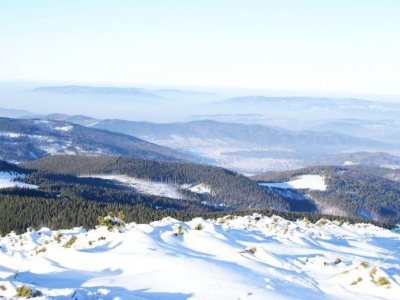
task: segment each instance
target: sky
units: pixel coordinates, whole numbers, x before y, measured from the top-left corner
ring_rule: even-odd
[[[337,0],[333,1],[315,0],[292,1],[288,0],[203,1],[177,0],[164,1],[146,0],[129,1],[75,0],[62,1],[46,0],[28,0],[10,1],[0,0],[0,82],[45,82],[55,84],[83,84],[125,86],[196,87],[221,87],[297,91],[319,91],[337,93],[349,93],[400,95],[400,0]]]

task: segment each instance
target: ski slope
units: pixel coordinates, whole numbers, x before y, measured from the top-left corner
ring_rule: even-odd
[[[254,215],[243,217],[227,217],[216,220],[195,219],[187,223],[169,218],[147,224],[128,223],[125,229],[110,231],[103,227],[88,231],[78,228],[56,232],[45,228],[20,235],[10,233],[0,239],[0,297],[11,298],[16,294],[16,288],[23,285],[41,293],[40,299],[250,299],[397,299],[400,292],[400,273],[399,234],[371,225],[363,224],[351,225],[323,220],[316,224],[312,224],[306,220],[290,222],[279,217],[267,217]],[[62,246],[74,235],[78,239],[68,249]],[[60,242],[56,241],[57,233],[61,233]],[[177,235],[181,224],[183,235]]]

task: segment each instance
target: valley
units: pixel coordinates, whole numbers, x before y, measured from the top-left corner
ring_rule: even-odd
[[[156,123],[111,119],[102,120],[83,116],[71,116],[59,114],[44,115],[34,117],[43,120],[73,123],[91,128],[126,134],[179,152],[189,160],[228,168],[245,174],[254,175],[261,172],[270,171],[281,171],[320,164],[343,165],[347,163],[398,168],[400,164],[399,152],[395,139],[391,138],[388,142],[379,141],[363,136],[351,136],[340,132],[330,131],[293,130],[267,125],[236,123],[226,123],[218,121],[206,120],[171,123]],[[371,132],[367,129],[362,132]],[[118,152],[122,154],[127,152]]]
[[[258,300],[262,299],[293,300],[396,300],[400,292],[400,1],[317,1],[313,0],[183,1],[79,1],[0,1],[0,300]]]

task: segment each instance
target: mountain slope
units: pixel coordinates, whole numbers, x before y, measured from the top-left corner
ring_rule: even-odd
[[[45,120],[52,120],[67,121],[85,126],[119,132],[139,137],[145,140],[171,148],[182,152],[194,154],[208,164],[214,164],[246,173],[254,174],[271,170],[281,170],[320,164],[329,164],[338,165],[351,163],[378,166],[390,166],[395,167],[400,165],[400,158],[381,151],[398,153],[397,147],[365,138],[359,138],[329,131],[325,132],[305,131],[292,131],[274,126],[266,126],[254,124],[227,123],[205,120],[180,123],[152,123],[112,119],[104,120],[78,115],[51,114],[36,117]],[[301,126],[310,127],[314,122],[305,123]],[[245,118],[253,116],[241,115]],[[221,120],[225,120],[225,114]]]
[[[33,115],[25,117],[22,117],[22,119],[39,119],[43,120],[60,121],[68,122],[88,127],[92,126],[101,120],[94,118],[82,115],[71,115],[55,113],[54,114],[42,115]]]
[[[323,213],[356,217],[360,217],[393,223],[400,222],[400,182],[387,179],[394,176],[398,178],[398,173],[393,170],[391,172],[387,169],[355,166],[347,167],[325,166],[317,166],[290,171],[269,173],[257,175],[251,178],[259,182],[275,183],[284,182],[290,186],[293,181],[305,176],[318,175],[326,183],[326,190],[308,189],[293,191],[294,194],[305,195],[314,202],[319,212]],[[270,187],[269,189],[276,190],[279,194],[283,193],[281,188]]]
[[[98,222],[98,216],[107,214],[111,211],[118,212],[123,210],[127,221],[148,222],[168,216],[186,220],[199,216],[216,219],[228,211],[232,211],[232,207],[220,206],[221,203],[246,207],[260,207],[257,212],[269,215],[277,214],[293,221],[306,218],[314,222],[322,218],[336,218],[331,216],[312,213],[303,210],[295,212],[274,210],[269,208],[268,203],[275,207],[287,207],[285,199],[263,189],[254,182],[240,175],[219,168],[180,164],[166,163],[159,164],[151,161],[114,157],[94,158],[53,156],[26,165],[35,165],[35,169],[22,167],[0,161],[0,231],[0,235],[12,231],[22,233],[29,227],[47,226],[55,229],[72,228],[78,224],[92,229]],[[196,179],[200,182],[208,182],[207,178],[214,183],[208,185],[208,194],[179,183]],[[83,169],[92,174],[85,176],[77,176],[66,173],[82,172]],[[249,210],[235,210],[235,214],[247,214],[255,212],[254,208]],[[342,219],[352,223],[363,221],[347,217]],[[166,193],[165,189],[159,189],[160,184],[175,192]],[[371,222],[389,228],[394,224]],[[241,202],[232,202],[231,200],[240,198]],[[117,180],[123,176],[124,181]],[[213,205],[214,201],[218,206]]]
[[[11,161],[27,161],[35,159],[51,154],[108,155],[124,155],[158,160],[175,161],[196,161],[196,159],[188,155],[183,154],[171,149],[150,143],[132,136],[95,129],[61,121],[33,120],[28,120],[0,118],[0,155],[0,159]]]
[[[50,226],[56,229],[74,226],[78,223],[85,226],[94,226],[99,215],[108,214],[109,211],[124,211],[128,220],[141,220],[142,222],[172,214],[177,217],[184,218],[194,212],[198,214],[217,211],[214,207],[202,204],[195,193],[187,191],[177,199],[163,193],[141,190],[139,183],[132,186],[123,184],[112,180],[91,177],[87,178],[28,169],[1,161],[0,162],[0,218],[0,234],[11,231],[24,232],[28,226]]]
[[[213,121],[196,121],[185,123],[176,123],[162,124],[116,120],[103,120],[92,127],[139,136],[148,136],[155,139],[168,139],[171,135],[175,135],[185,139],[197,137],[198,138],[211,139],[234,139],[243,142],[251,143],[259,145],[275,147],[281,147],[302,148],[319,145],[319,147],[326,147],[325,144],[334,149],[341,147],[349,147],[357,145],[360,147],[385,147],[385,144],[366,139],[359,138],[331,132],[317,132],[307,131],[295,132],[258,125],[253,125],[233,123],[225,123]]]
[[[299,167],[316,163],[314,160],[320,156],[343,152],[376,151],[397,151],[397,147],[363,138],[359,138],[332,132],[295,131],[253,124],[225,123],[207,120],[182,123],[173,123],[161,124],[120,120],[102,120],[92,127],[133,135],[158,144],[175,149],[195,154],[208,159],[210,163],[245,173],[258,173],[269,170],[293,169]]]
[[[342,153],[338,153],[326,155],[321,155],[310,158],[307,162],[308,165],[334,165],[341,166],[339,165],[348,166],[355,165],[386,168],[396,169],[400,168],[400,157],[386,153],[382,152],[366,152],[362,152]]]
[[[256,124],[296,131],[302,131],[306,130],[313,131],[321,131],[325,132],[329,131],[358,137],[367,138],[378,141],[397,144],[400,139],[400,113],[397,114],[396,119],[382,119],[376,120],[358,119],[361,115],[355,113],[352,118],[340,119],[323,119],[324,115],[320,115],[318,120],[309,119],[305,120],[293,119],[285,117],[274,117],[269,115],[251,114],[222,114],[200,115],[194,115],[187,118],[188,121],[211,120],[222,122],[233,123]]]
[[[57,155],[59,156],[51,156],[24,164],[26,168],[53,173],[94,176],[100,174],[106,174],[125,175],[134,178],[146,179],[155,182],[164,182],[182,185],[187,184],[194,184],[198,185],[202,184],[209,188],[209,194],[199,195],[199,199],[217,205],[238,209],[261,208],[261,209],[272,208],[281,210],[288,209],[289,206],[282,197],[264,189],[248,178],[238,173],[217,167],[182,163],[159,162],[132,158],[128,157],[88,157]]]

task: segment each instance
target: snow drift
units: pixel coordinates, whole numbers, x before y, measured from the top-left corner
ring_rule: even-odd
[[[276,216],[270,217],[254,215],[242,217],[229,216],[216,220],[206,220],[198,218],[188,222],[183,222],[169,218],[147,224],[129,223],[124,227],[112,226],[108,229],[104,226],[88,231],[82,228],[55,231],[43,227],[40,231],[29,230],[23,235],[10,234],[0,238],[0,297],[10,298],[16,295],[17,289],[23,286],[41,295],[39,299],[247,299],[397,299],[400,292],[400,257],[399,250],[400,234],[368,224],[349,225],[338,221],[321,220],[314,225],[307,220],[291,222]]]

